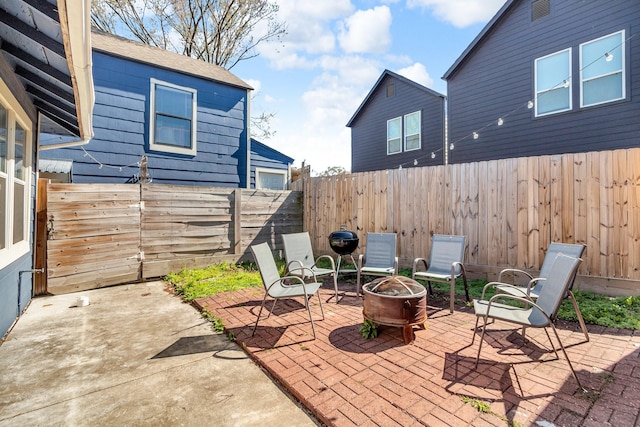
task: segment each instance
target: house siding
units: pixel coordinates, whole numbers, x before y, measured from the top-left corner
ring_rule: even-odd
[[[94,51],[93,56],[93,72],[96,100],[93,119],[95,137],[84,148],[92,156],[86,156],[85,151],[77,147],[42,151],[41,158],[73,159],[73,183],[119,183],[136,182],[140,172],[138,162],[146,155],[148,175],[156,183],[182,185],[246,187],[247,165],[247,90],[179,73],[148,64],[144,64]],[[195,156],[173,154],[149,150],[150,78],[197,90],[197,152]]]
[[[251,149],[251,171],[250,180],[251,184],[250,188],[256,188],[256,168],[262,168],[282,171],[286,171],[288,176],[289,168],[294,160],[278,151],[267,146],[257,141],[252,140]],[[291,179],[289,175],[287,179]]]
[[[397,78],[388,75],[383,78],[351,124],[352,155],[351,168],[352,172],[370,171],[397,168],[401,165],[412,168],[414,160],[418,160],[418,166],[425,166],[442,164],[442,155],[432,159],[430,155],[433,151],[442,153],[444,137],[444,97],[431,94]],[[387,120],[402,116],[421,110],[421,149],[417,150],[387,155]],[[392,81],[395,85],[395,95],[387,98],[386,87]]]
[[[551,0],[551,14],[531,22],[531,1],[518,1],[495,23],[494,27],[454,71],[447,77],[449,140],[456,148],[449,153],[449,163],[458,163],[515,157],[594,151],[634,147],[640,145],[640,101],[634,96],[640,89],[640,41],[629,37],[640,32],[640,3],[626,0],[582,2]],[[625,29],[626,45],[627,96],[625,100],[587,108],[580,108],[580,79],[579,44]],[[541,57],[571,47],[572,65],[572,111],[535,118],[535,110],[526,108],[527,102],[535,97],[534,78],[534,60]],[[504,116],[504,126],[496,126],[496,120]],[[479,138],[475,141],[471,135],[478,130]]]

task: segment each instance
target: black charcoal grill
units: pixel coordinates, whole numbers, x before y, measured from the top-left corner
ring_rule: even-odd
[[[341,226],[340,230],[330,233],[328,238],[331,249],[338,255],[337,264],[337,274],[343,273],[355,273],[357,270],[340,270],[341,262],[343,257],[348,257],[348,261],[350,260],[355,267],[356,264],[352,254],[357,248],[359,243],[359,239],[356,233],[345,229],[347,227]]]

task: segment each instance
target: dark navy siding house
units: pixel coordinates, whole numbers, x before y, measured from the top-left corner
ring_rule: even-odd
[[[351,129],[351,139],[352,151],[351,172],[359,172],[381,170],[401,167],[425,166],[443,164],[443,149],[445,130],[445,96],[389,70],[385,70],[347,124]],[[439,153],[433,159],[431,153]]]
[[[223,68],[184,56],[117,37],[93,31],[92,36],[93,60],[93,76],[95,87],[95,107],[93,117],[94,137],[87,145],[42,151],[39,167],[44,178],[49,173],[64,173],[64,163],[72,183],[134,183],[142,179],[155,183],[166,184],[208,186],[247,187],[249,182],[250,156],[250,142],[248,126],[250,86]],[[146,175],[141,177],[143,160],[146,159]]]
[[[453,143],[455,148],[449,152],[449,163],[458,163],[493,159],[630,148],[640,146],[640,2],[633,0],[509,0],[443,76],[447,83],[449,143]]]

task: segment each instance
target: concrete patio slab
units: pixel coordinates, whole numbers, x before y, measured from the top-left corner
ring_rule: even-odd
[[[471,346],[475,314],[463,303],[456,301],[456,311],[449,315],[448,300],[430,298],[428,305],[429,321],[426,329],[415,329],[416,341],[405,346],[400,328],[383,327],[376,339],[364,339],[359,332],[362,321],[362,300],[355,297],[355,285],[341,281],[339,288],[346,293],[338,305],[334,303],[332,286],[325,283],[320,295],[326,316],[321,321],[317,298],[313,300],[312,312],[316,320],[317,339],[313,341],[308,316],[301,300],[279,301],[270,317],[262,318],[254,336],[250,334],[263,296],[261,287],[196,300],[197,305],[223,319],[227,328],[255,361],[262,366],[325,424],[333,426],[615,426],[640,426],[640,332],[589,326],[590,341],[586,341],[577,323],[558,322],[559,332],[587,394],[579,389],[562,355],[556,358],[543,331],[538,329],[528,330],[526,343],[518,332],[497,321],[489,327],[478,369],[474,368],[479,338]]]
[[[184,426],[314,426],[318,424],[257,366],[237,344],[229,341],[225,335],[212,332],[211,326],[195,309],[167,291],[162,281],[112,287],[79,293],[35,298],[0,347],[0,426],[86,426],[91,425]],[[76,307],[79,296],[88,296],[89,306]]]

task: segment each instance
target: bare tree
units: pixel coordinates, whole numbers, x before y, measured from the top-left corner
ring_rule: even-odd
[[[132,37],[146,44],[163,48],[230,69],[239,62],[257,56],[256,45],[268,40],[279,40],[286,32],[285,24],[277,20],[278,4],[268,0],[92,0],[92,23],[100,30],[114,34]]]

